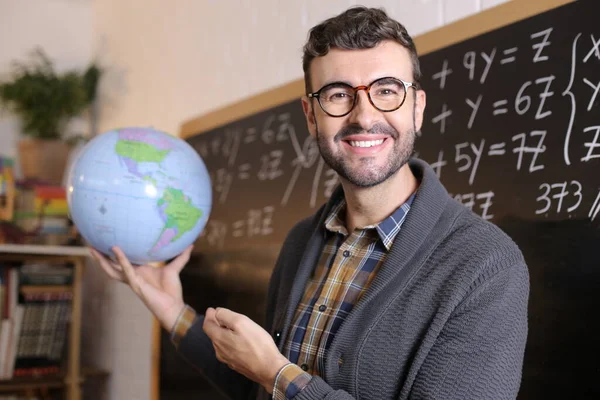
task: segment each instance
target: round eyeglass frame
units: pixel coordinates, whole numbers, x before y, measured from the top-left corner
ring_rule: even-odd
[[[358,91],[365,90],[370,104],[376,109],[381,112],[392,112],[397,110],[404,104],[407,95],[408,89],[412,87],[416,90],[419,90],[418,83],[414,82],[407,82],[395,77],[383,77],[375,80],[368,85],[361,85],[353,87],[344,83],[342,84],[353,90],[354,94],[353,103],[351,107],[346,113],[338,115],[332,114],[326,110],[321,103],[320,93],[326,88],[336,83],[331,83],[322,87],[317,91],[312,93],[308,93],[306,97],[312,98],[316,98],[322,110],[328,115],[336,118],[345,116],[352,112],[356,105],[358,96],[357,95]],[[393,109],[387,110],[381,109],[375,105],[371,97],[370,92],[371,87],[381,80],[389,80],[391,79],[401,83],[404,88],[404,97],[398,106]]]

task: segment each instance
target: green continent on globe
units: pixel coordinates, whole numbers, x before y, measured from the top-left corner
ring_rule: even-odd
[[[125,140],[118,140],[116,146],[116,151],[118,155],[129,158],[137,162],[152,162],[159,163],[163,161],[170,151],[170,149],[160,150],[150,144],[137,141]]]
[[[173,188],[166,188],[162,197],[158,200],[157,204],[167,218],[163,231],[175,228],[176,234],[170,241],[175,241],[182,235],[193,228],[202,216],[202,210],[196,207],[191,204],[191,199],[184,194],[181,190]]]

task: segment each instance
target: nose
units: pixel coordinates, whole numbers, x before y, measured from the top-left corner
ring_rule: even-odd
[[[366,130],[370,129],[377,120],[379,116],[379,111],[373,106],[369,100],[366,90],[359,90],[356,94],[356,103],[354,108],[350,114],[350,122],[355,123],[359,125]]]

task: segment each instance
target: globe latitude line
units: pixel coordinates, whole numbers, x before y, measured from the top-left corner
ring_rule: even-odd
[[[109,195],[124,197],[134,199],[139,199],[146,200],[149,198],[146,196],[137,196],[119,193],[94,189],[87,188],[81,187],[76,186],[75,189],[82,192],[84,191],[102,194]],[[209,207],[213,204],[212,203],[206,204],[198,204],[192,203],[195,207],[200,208],[205,208]]]

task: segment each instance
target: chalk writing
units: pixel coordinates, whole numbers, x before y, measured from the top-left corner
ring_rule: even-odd
[[[422,129],[417,129],[414,155],[428,161],[434,173],[461,204],[493,222],[515,213],[522,220],[571,218],[598,222],[600,218],[600,187],[597,182],[597,172],[600,168],[600,38],[596,26],[590,23],[573,25],[541,20],[535,23],[525,23],[518,28],[499,29],[504,33],[474,39],[422,56],[423,75],[420,82],[427,95],[427,106]],[[272,238],[282,239],[294,223],[311,214],[329,198],[340,182],[338,176],[320,156],[318,142],[309,133],[299,98],[195,137],[189,142],[208,164],[213,185],[215,214],[211,217],[202,236],[203,245],[217,249],[265,243]],[[377,121],[399,128],[397,114],[380,114]],[[405,112],[413,103],[407,96],[407,103],[397,113]]]

